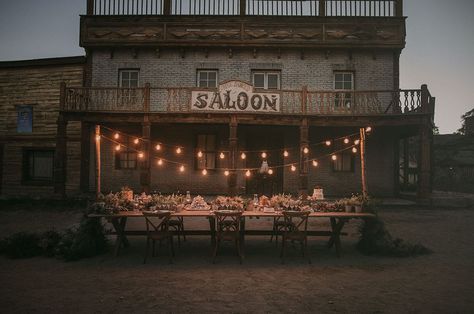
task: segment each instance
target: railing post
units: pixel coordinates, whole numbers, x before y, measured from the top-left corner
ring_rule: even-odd
[[[326,16],[326,0],[319,0],[319,16],[323,17]]]
[[[94,13],[94,0],[87,0],[87,15],[93,15]]]
[[[426,84],[423,84],[421,87],[421,109],[423,113],[429,113],[429,92]]]
[[[241,16],[245,16],[246,14],[246,4],[247,0],[240,0],[240,14]]]
[[[403,0],[395,0],[395,15],[398,17],[403,17]]]
[[[145,86],[143,93],[144,91],[144,100],[143,109],[145,112],[149,112],[150,110],[150,83],[146,83]]]
[[[303,86],[301,94],[301,112],[302,114],[306,114],[307,112],[307,96],[308,90],[307,86]]]
[[[65,82],[61,82],[60,85],[60,98],[59,107],[60,111],[64,111],[66,102],[66,84]]]
[[[172,7],[171,0],[163,0],[163,15],[171,15],[171,9]]]

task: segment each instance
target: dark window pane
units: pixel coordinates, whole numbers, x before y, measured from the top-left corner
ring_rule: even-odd
[[[344,85],[344,89],[350,89],[348,90],[352,89],[352,82],[345,82]]]
[[[344,74],[344,81],[348,82],[349,80],[351,83],[352,79],[352,74],[348,73],[350,74]]]
[[[268,89],[278,89],[278,85],[279,75],[277,74],[268,74]]]
[[[257,74],[254,74],[254,86],[257,88],[264,88],[264,78],[265,78],[264,74],[259,73],[255,73]]]
[[[208,72],[208,79],[211,80],[216,80],[217,76],[217,73],[214,71],[210,71],[212,72]]]

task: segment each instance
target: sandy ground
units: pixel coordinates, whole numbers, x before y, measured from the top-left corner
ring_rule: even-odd
[[[140,312],[191,313],[223,312],[244,313],[278,312],[302,313],[474,313],[474,253],[473,238],[474,210],[400,210],[390,209],[379,212],[393,235],[424,244],[433,250],[435,254],[414,258],[384,258],[363,256],[354,249],[357,238],[357,221],[352,222],[344,229],[349,234],[342,239],[344,255],[337,259],[334,251],[325,249],[325,238],[311,238],[310,250],[313,263],[309,265],[296,250],[290,251],[286,265],[281,265],[277,250],[267,237],[250,237],[246,239],[246,260],[241,266],[231,245],[224,247],[216,265],[210,263],[209,239],[205,237],[191,237],[178,249],[174,264],[168,264],[166,255],[150,258],[148,264],[143,265],[144,239],[139,237],[130,238],[132,246],[116,258],[111,254],[69,263],[43,257],[21,260],[11,260],[0,256],[0,313],[136,313]],[[19,230],[42,230],[54,227],[60,229],[77,221],[81,214],[77,212],[2,210],[0,214],[0,237]],[[205,220],[185,221],[187,227],[207,227]],[[255,224],[270,226],[270,221],[253,219],[248,225]],[[328,229],[325,222],[313,222],[311,228]],[[131,228],[140,228],[137,221]]]

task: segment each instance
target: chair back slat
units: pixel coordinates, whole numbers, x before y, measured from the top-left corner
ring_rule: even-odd
[[[307,231],[308,219],[310,212],[308,211],[283,211],[283,215],[285,223],[284,233],[290,233],[293,235],[297,235],[306,236]]]
[[[147,233],[155,231],[168,231],[169,229],[169,221],[171,216],[171,212],[145,212],[144,210],[143,215],[145,217],[146,225],[146,229]]]

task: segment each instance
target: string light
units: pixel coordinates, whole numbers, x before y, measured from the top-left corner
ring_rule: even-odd
[[[331,145],[331,141],[329,140],[328,139],[325,143],[326,146],[330,146]]]
[[[181,154],[182,152],[182,150],[179,146],[176,150],[177,155],[178,154]]]
[[[139,139],[137,138],[134,139],[134,144],[138,144],[139,143]]]
[[[266,152],[262,152],[261,156],[263,159],[267,158],[267,153]]]
[[[246,177],[250,177],[251,175],[250,169],[249,171],[248,169],[245,173]]]
[[[199,151],[197,155],[199,157],[197,158],[202,158],[203,156],[203,155],[202,151]]]
[[[367,132],[371,132],[372,131],[372,127],[368,126],[369,127],[366,127],[365,131]]]
[[[157,162],[158,165],[161,166],[163,165],[163,160],[161,159],[160,158]]]
[[[140,159],[144,158],[144,153],[143,152],[139,152],[138,155],[138,156]]]
[[[96,135],[95,139],[96,141],[100,141],[101,137],[100,135]]]
[[[289,153],[286,149],[283,154],[284,157],[288,157],[289,155]]]
[[[357,148],[355,147],[353,147],[352,150],[353,153],[357,153]]]
[[[242,160],[246,159],[246,154],[244,153],[241,154],[241,159],[244,159]]]
[[[334,153],[331,157],[332,160],[335,161],[337,160],[337,157]]]
[[[296,166],[295,165],[291,165],[291,171],[294,172],[296,171]]]
[[[345,144],[348,144],[349,143],[349,139],[347,138],[345,138],[344,141]]]
[[[181,172],[184,172],[185,170],[184,164],[183,166],[182,164],[179,168],[180,173]]]
[[[313,160],[312,163],[313,166],[316,167],[318,166],[318,162],[315,160]]]
[[[155,147],[155,148],[157,151],[161,150],[161,145],[159,144],[158,143]]]
[[[119,133],[115,133],[114,135],[114,139],[117,139],[115,140],[119,139],[120,136]]]
[[[272,175],[274,173],[273,169],[269,169],[268,172],[269,175]]]
[[[355,140],[354,143],[355,145],[359,145],[360,141],[359,139]]]
[[[224,159],[225,157],[225,155],[222,151],[219,156],[221,158],[219,159]]]
[[[303,152],[304,154],[308,154],[309,152],[309,151],[308,147],[304,147]]]
[[[116,151],[120,151],[121,149],[121,145],[116,145],[115,149]]]
[[[225,176],[229,176],[229,174],[230,174],[228,170],[225,170],[224,173]]]
[[[203,175],[207,175],[207,170],[205,169],[203,169],[202,172]]]

